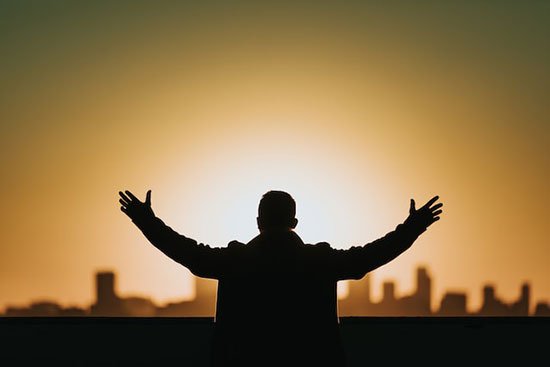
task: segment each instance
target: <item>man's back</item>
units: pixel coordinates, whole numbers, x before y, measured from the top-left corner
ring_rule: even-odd
[[[344,356],[339,337],[337,310],[336,278],[330,268],[328,245],[305,245],[294,231],[279,231],[260,234],[247,244],[234,242],[229,245],[226,253],[232,265],[219,277],[216,317],[216,333],[214,347],[214,358],[221,365],[250,365],[280,364],[293,365],[331,361],[331,366],[344,365]]]

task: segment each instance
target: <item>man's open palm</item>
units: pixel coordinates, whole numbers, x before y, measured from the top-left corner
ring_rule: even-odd
[[[443,212],[440,208],[444,205],[441,203],[435,204],[439,197],[440,196],[434,196],[424,205],[418,209],[416,209],[414,199],[411,199],[409,212],[409,216],[406,221],[407,222],[412,224],[417,227],[422,228],[427,228],[436,221],[440,219],[440,214]]]
[[[152,216],[154,214],[151,207],[151,190],[147,191],[145,202],[141,202],[134,194],[127,190],[125,192],[119,191],[120,198],[119,202],[121,205],[121,210],[133,220]]]

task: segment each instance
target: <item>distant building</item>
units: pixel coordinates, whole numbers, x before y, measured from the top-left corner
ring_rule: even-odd
[[[140,316],[144,316],[149,317],[156,316],[157,307],[150,299],[142,297],[133,296],[120,299],[121,303],[122,313],[125,316],[133,316],[135,317]]]
[[[64,308],[58,304],[52,301],[38,301],[33,303],[28,307],[20,307],[8,306],[5,312],[5,316],[14,317],[38,317],[79,316],[84,316],[87,314],[85,310],[77,307],[72,307]]]
[[[157,312],[157,307],[149,298],[135,296],[125,297],[119,297],[116,291],[116,280],[114,272],[108,271],[96,273],[96,302],[91,307],[90,312],[92,316],[128,316],[132,317],[143,316],[156,316]]]
[[[45,317],[52,316],[59,316],[62,310],[61,306],[54,302],[50,301],[38,301],[33,303],[28,307],[24,307],[20,308],[16,307],[9,307],[6,311],[6,316],[41,316]]]
[[[447,292],[443,297],[441,301],[440,306],[437,312],[437,315],[442,316],[467,316],[467,297],[465,293],[451,292]]]
[[[518,300],[510,304],[509,308],[510,316],[528,316],[530,309],[530,285],[527,283],[523,283],[521,287],[521,291]]]
[[[82,308],[76,307],[68,307],[63,309],[62,309],[60,317],[61,316],[72,316],[79,317],[86,316],[88,315],[88,311]]]
[[[432,314],[431,306],[432,286],[431,278],[428,274],[427,269],[423,267],[418,267],[416,274],[416,291],[410,295],[406,296],[401,299],[401,303],[398,308],[403,313],[416,316],[428,316]]]
[[[525,283],[521,286],[521,291],[518,300],[509,304],[497,298],[495,288],[493,285],[487,285],[483,287],[483,298],[482,305],[477,313],[480,316],[529,316],[529,308],[530,288],[529,284]]]
[[[538,302],[535,308],[534,315],[535,316],[550,317],[550,304],[543,302]]]
[[[189,301],[173,302],[157,309],[157,316],[170,316],[174,317],[183,316],[208,317],[213,317],[215,314],[217,286],[217,281],[209,279],[194,277],[195,283],[195,298]]]
[[[395,292],[395,283],[392,281],[384,281],[382,285],[382,298],[379,304],[372,304],[371,308],[374,312],[375,315],[380,315],[391,316],[399,314],[399,303],[396,297]]]
[[[124,316],[124,311],[121,300],[116,293],[115,276],[114,272],[108,271],[96,273],[96,302],[91,307],[90,312],[92,316]]]
[[[372,306],[371,297],[371,286],[370,288],[371,276],[368,274],[360,280],[349,281],[347,282],[348,286],[348,293],[347,297],[338,300],[338,311],[340,316],[363,316],[367,314]]]
[[[382,283],[383,293],[381,301],[377,303],[371,302],[370,295],[370,277],[367,275],[361,280],[348,281],[349,289],[348,295],[346,298],[339,300],[339,310],[340,316],[416,316],[427,316],[432,314],[431,306],[432,288],[431,278],[428,273],[426,267],[418,267],[416,273],[416,287],[413,293],[400,298],[396,296],[395,287],[395,283],[391,281],[386,281]]]

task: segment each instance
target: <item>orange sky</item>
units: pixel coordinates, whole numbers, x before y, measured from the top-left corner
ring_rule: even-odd
[[[397,293],[410,292],[417,264],[425,264],[434,278],[434,303],[448,290],[467,291],[471,309],[479,306],[482,285],[492,282],[504,300],[517,298],[522,281],[531,281],[534,301],[550,300],[548,228],[548,160],[550,69],[550,8],[542,2],[507,2],[496,7],[480,4],[446,4],[442,2],[394,2],[384,5],[350,2],[276,2],[200,2],[176,5],[165,2],[126,1],[83,4],[47,1],[31,4],[0,2],[0,122],[1,155],[0,308],[45,298],[86,307],[93,299],[93,273],[103,269],[116,269],[120,294],[147,294],[159,303],[190,296],[188,271],[154,250],[119,210],[117,191],[127,188],[141,195],[152,188],[154,211],[177,231],[213,246],[224,246],[232,239],[246,241],[256,234],[255,219],[258,200],[269,189],[285,189],[297,199],[299,224],[296,230],[306,242],[328,241],[338,249],[369,242],[391,230],[406,217],[410,197],[422,203],[437,193],[446,207],[442,220],[429,229],[408,252],[374,273],[374,298],[380,297],[379,282],[391,278],[397,280]]]

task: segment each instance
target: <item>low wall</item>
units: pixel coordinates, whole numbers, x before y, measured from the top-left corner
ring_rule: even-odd
[[[213,323],[212,318],[102,318],[80,317],[56,318],[14,318],[2,317],[0,321],[0,366],[48,365],[53,366],[188,366],[205,367],[209,365],[209,346]],[[523,365],[544,365],[550,362],[550,318],[542,317],[489,317],[343,317],[341,321],[341,331],[350,367],[369,366],[381,361],[390,365],[397,363],[464,364],[495,363],[519,363]]]

